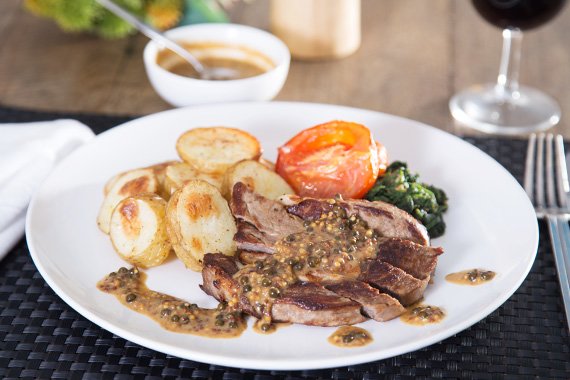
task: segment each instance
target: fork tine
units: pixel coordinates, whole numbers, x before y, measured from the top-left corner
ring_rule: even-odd
[[[545,206],[544,183],[544,150],[545,134],[539,134],[537,140],[537,151],[535,165],[536,188],[536,192],[535,205],[542,210]]]
[[[534,204],[538,218],[545,218],[547,222],[565,310],[568,326],[570,326],[570,286],[569,282],[570,268],[570,234],[569,215],[566,208],[568,202],[567,197],[569,186],[564,153],[563,139],[559,134],[555,137],[551,134],[546,135],[542,133],[537,136],[533,135],[529,136],[529,143],[525,165],[525,189],[531,201],[533,201],[533,191],[535,191]],[[545,210],[545,175],[546,177],[546,192],[549,208]],[[532,180],[534,170],[535,184]],[[559,206],[556,201],[557,196],[559,200]],[[536,150],[536,159],[533,157]],[[546,167],[543,166],[546,160]],[[533,185],[537,186],[534,190]]]
[[[562,135],[557,135],[555,142],[556,163],[557,173],[557,191],[559,203],[562,208],[565,209],[568,207],[567,193],[570,191],[570,187],[568,178],[567,167],[565,157],[563,137]]]
[[[546,147],[545,151],[546,165],[546,191],[547,207],[557,207],[556,200],[554,173],[555,169],[553,163],[553,152],[554,138],[553,134],[546,134]]]
[[[534,203],[534,169],[535,161],[536,139],[536,134],[532,133],[529,137],[525,165],[524,184],[524,188],[531,202]]]

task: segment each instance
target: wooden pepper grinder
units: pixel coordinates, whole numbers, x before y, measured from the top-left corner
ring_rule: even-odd
[[[272,32],[284,41],[289,48],[293,57],[299,59],[308,60],[335,59],[345,57],[355,52],[360,45],[361,37],[361,5],[360,0],[271,0],[271,6],[270,19]]]

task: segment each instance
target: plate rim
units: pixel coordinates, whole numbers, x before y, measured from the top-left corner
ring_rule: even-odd
[[[396,347],[344,357],[332,357],[315,361],[308,359],[299,361],[257,358],[248,359],[214,355],[186,349],[182,350],[171,344],[167,344],[132,333],[113,324],[86,309],[65,292],[50,275],[34,245],[34,239],[27,238],[27,245],[34,264],[46,282],[61,299],[82,316],[102,328],[118,336],[147,348],[188,360],[217,365],[262,370],[307,370],[331,368],[365,363],[385,359],[428,347],[450,337],[484,319],[503,304],[516,292],[527,277],[535,261],[539,240],[538,220],[535,222],[533,232],[533,252],[522,274],[511,288],[502,292],[482,310],[464,320],[441,331]],[[277,102],[244,102],[213,104],[171,109],[143,116],[117,125],[99,134],[89,142],[77,149],[58,164],[71,160],[79,152],[102,136],[108,136],[138,123],[143,119],[159,117],[167,113],[184,113],[207,108],[218,108],[230,105],[234,107],[291,107],[306,106],[319,108],[342,109],[355,112],[366,112],[400,120],[406,123],[412,123],[421,128],[426,128],[432,131],[455,139],[469,149],[473,149],[484,155],[486,159],[491,160],[524,192],[519,183],[507,169],[482,150],[460,138],[445,131],[415,120],[382,112],[362,108],[339,105],[308,102],[299,102],[279,101]],[[32,222],[38,194],[43,186],[43,183],[33,196],[27,211],[25,229],[26,237],[33,235]]]

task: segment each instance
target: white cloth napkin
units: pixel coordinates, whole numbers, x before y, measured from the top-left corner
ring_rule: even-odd
[[[74,120],[61,119],[53,121],[29,123],[0,124],[0,260],[4,258],[9,251],[21,238],[24,232],[26,210],[34,192],[58,162],[79,146],[92,139],[95,135],[86,125]]]

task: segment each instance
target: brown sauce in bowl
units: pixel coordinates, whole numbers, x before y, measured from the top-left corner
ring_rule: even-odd
[[[274,68],[275,64],[272,60],[260,52],[243,46],[217,43],[179,43],[191,53],[207,68],[218,68],[229,69],[233,76],[216,79],[213,80],[229,80],[249,78],[260,75]],[[157,54],[157,63],[165,69],[177,75],[193,78],[200,79],[199,75],[194,68],[175,53],[165,48]]]
[[[367,345],[373,341],[371,334],[366,330],[358,327],[352,326],[341,326],[328,338],[328,342],[336,346],[345,348],[360,347]]]
[[[125,306],[154,320],[167,330],[179,333],[187,333],[206,337],[225,338],[238,337],[248,327],[241,313],[229,310],[224,303],[220,303],[217,309],[204,309],[180,299],[148,289],[145,284],[146,275],[135,268],[129,269],[121,268],[116,272],[112,272],[99,282],[97,286],[101,291],[112,294]]]
[[[496,275],[496,272],[480,269],[472,269],[463,271],[449,274],[444,278],[448,281],[456,284],[474,286],[483,284],[492,281]]]

